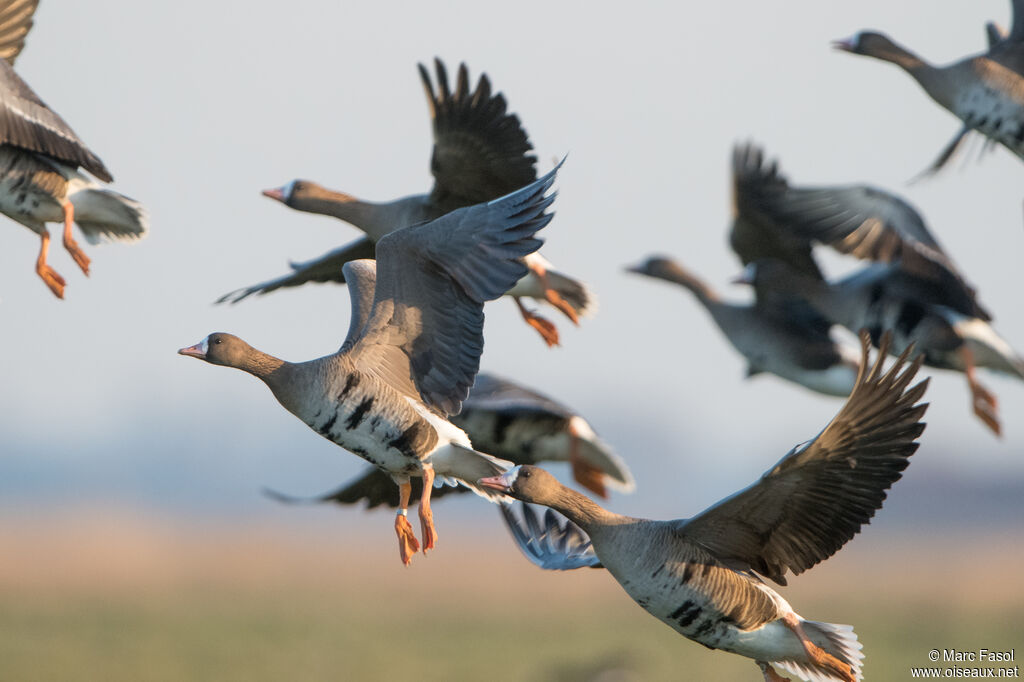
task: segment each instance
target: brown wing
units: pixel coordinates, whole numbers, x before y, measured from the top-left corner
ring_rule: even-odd
[[[783,585],[787,569],[798,574],[832,555],[859,531],[882,505],[889,487],[899,478],[919,444],[914,441],[926,426],[920,420],[928,404],[917,404],[927,385],[927,379],[907,390],[922,361],[921,354],[901,373],[912,349],[908,348],[884,375],[882,369],[890,339],[884,338],[875,365],[867,371],[869,337],[861,332],[862,360],[858,381],[847,402],[830,424],[812,441],[794,449],[750,487],[726,499],[679,526],[680,532],[725,562],[751,568]]]
[[[17,74],[7,61],[0,59],[0,142],[45,155],[70,166],[83,167],[98,178],[106,182],[112,181],[112,176],[97,156],[89,149],[62,118],[48,107]]]
[[[24,47],[25,37],[33,25],[33,16],[38,4],[38,0],[8,0],[0,4],[0,56],[13,66],[17,56]]]
[[[493,92],[487,75],[481,75],[475,90],[470,91],[468,71],[464,63],[460,65],[454,91],[450,89],[446,70],[440,59],[434,59],[438,85],[435,91],[427,70],[422,64],[418,65],[430,109],[434,139],[430,169],[436,181],[430,199],[445,212],[461,207],[492,200],[509,193],[536,180],[536,157],[530,153],[532,146],[517,116],[508,112],[504,95]]]
[[[751,144],[736,146],[733,151],[733,206],[734,218],[729,237],[731,247],[744,265],[769,258],[783,261],[796,270],[820,279],[825,279],[812,254],[812,245],[805,239],[796,237],[779,225],[776,216],[765,210],[765,199],[788,190],[788,182],[778,169],[776,162],[767,163],[761,149]]]
[[[376,243],[377,271],[373,308],[359,339],[352,339],[350,355],[360,370],[374,374],[391,383],[385,376],[413,378],[423,402],[445,415],[457,414],[475,379],[483,346],[483,303],[505,294],[527,271],[521,259],[539,248],[542,242],[534,235],[549,223],[554,214],[547,212],[555,197],[548,193],[558,168],[522,189],[498,199],[451,212],[431,222],[395,230]]]

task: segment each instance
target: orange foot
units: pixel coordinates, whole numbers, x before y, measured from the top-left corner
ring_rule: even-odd
[[[995,395],[976,382],[971,382],[970,386],[972,394],[972,404],[974,413],[999,437],[1001,434],[1001,427],[997,410],[998,402]]]
[[[49,265],[44,264],[37,267],[36,272],[42,278],[44,282],[56,297],[64,299],[64,290],[66,283],[64,279],[52,269]]]
[[[89,275],[89,266],[91,261],[85,254],[73,239],[68,238],[64,240],[64,245],[76,263],[85,275]]]
[[[420,547],[418,542],[414,535],[413,530],[406,516],[400,513],[396,515],[395,528],[399,541],[400,557],[405,565],[409,565],[414,554],[418,551]]]
[[[763,673],[765,682],[790,682],[790,678],[783,677],[778,674],[771,665],[763,661],[757,661],[757,664]]]
[[[551,288],[545,289],[545,296],[546,300],[558,309],[570,319],[574,324],[579,325],[578,315],[574,307],[565,300],[558,292]]]
[[[579,453],[579,437],[570,426],[570,438],[569,461],[571,466],[573,477],[578,483],[603,499],[607,499],[608,495],[607,488],[604,482],[604,472],[581,457]]]
[[[548,347],[559,346],[559,335],[556,326],[546,319],[526,309],[520,300],[516,298],[516,303],[524,320],[540,334]]]

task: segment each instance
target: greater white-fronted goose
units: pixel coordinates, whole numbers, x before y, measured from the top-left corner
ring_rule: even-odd
[[[140,204],[120,194],[103,188],[76,169],[83,168],[104,182],[112,182],[112,176],[99,158],[87,147],[62,118],[48,107],[14,71],[13,64],[24,43],[38,0],[10,0],[0,3],[0,81],[0,211],[40,235],[41,243],[34,270],[57,298],[63,298],[66,282],[47,262],[49,237],[45,222],[64,222],[63,244],[84,273],[88,276],[90,260],[72,236],[72,227],[76,222],[90,244],[95,244],[103,239],[132,240],[140,238],[147,230],[147,217]]]
[[[419,194],[381,203],[365,201],[306,180],[295,180],[279,188],[266,190],[262,193],[296,210],[327,215],[343,220],[362,230],[366,236],[311,261],[291,265],[292,272],[276,279],[233,291],[221,297],[218,302],[238,302],[249,296],[312,282],[345,282],[340,265],[352,259],[373,257],[374,244],[394,229],[434,219],[455,209],[494,199],[536,180],[537,174],[531,144],[517,116],[508,112],[504,95],[493,92],[487,75],[481,75],[475,89],[470,91],[468,71],[464,63],[459,67],[455,90],[451,90],[444,64],[435,59],[437,82],[436,91],[425,66],[418,65],[431,116],[434,144],[430,165],[435,184],[429,194]],[[558,331],[552,323],[527,309],[520,299],[526,297],[548,302],[564,313],[573,323],[596,310],[596,298],[583,283],[555,270],[538,252],[527,257],[528,273],[509,291],[525,321],[537,330],[549,346],[558,345]]]
[[[751,486],[719,502],[691,519],[657,521],[627,517],[605,510],[590,499],[561,485],[539,467],[518,466],[499,476],[482,479],[479,484],[529,503],[542,504],[563,514],[577,527],[559,524],[551,514],[542,526],[531,512],[521,521],[510,510],[506,512],[514,537],[530,558],[547,569],[603,565],[642,608],[686,637],[704,645],[754,659],[768,681],[781,680],[772,665],[809,680],[841,680],[847,682],[862,679],[862,652],[853,627],[805,620],[761,576],[785,586],[787,570],[799,574],[833,555],[870,520],[918,447],[926,404],[920,404],[928,379],[908,388],[920,365],[920,358],[905,368],[908,352],[883,374],[884,350],[868,370],[868,340],[862,335],[863,370],[843,409],[816,438],[795,448]]]
[[[921,215],[906,201],[886,191],[865,185],[794,187],[781,181],[749,186],[748,195],[766,218],[759,226],[770,242],[798,245],[794,252],[800,259],[815,243],[828,245],[843,253],[880,262],[830,284],[817,267],[800,267],[798,258],[785,256],[785,249],[751,253],[761,257],[742,279],[761,292],[771,290],[788,297],[800,297],[809,303],[820,315],[855,332],[863,328],[869,329],[875,342],[886,329],[895,333],[893,351],[900,352],[913,342],[929,366],[965,372],[975,412],[997,435],[1000,431],[996,397],[976,380],[974,367],[986,367],[1024,379],[1024,362],[990,325],[992,317],[979,303],[975,292],[928,229]]]
[[[938,67],[926,62],[882,33],[871,31],[862,31],[851,38],[834,42],[835,48],[893,63],[913,77],[931,98],[962,121],[962,128],[925,173],[937,171],[950,159],[965,136],[973,129],[1024,159],[1024,0],[1013,0],[1013,20],[1010,32],[1005,38],[991,45],[987,52],[965,58],[947,66]],[[994,37],[989,29],[990,44]]]
[[[634,479],[625,462],[605,443],[601,440],[583,417],[564,405],[540,393],[512,381],[480,372],[458,415],[450,415],[448,420],[466,432],[475,449],[503,458],[515,464],[535,464],[547,461],[568,462],[579,485],[606,499],[609,487],[624,493],[635,490]],[[383,505],[395,508],[399,505],[398,494],[388,474],[375,467],[369,467],[361,476],[332,491],[312,498],[298,498],[267,489],[267,495],[287,503],[333,503],[341,505],[358,504],[365,501],[368,509]],[[464,487],[443,487],[435,490],[431,496],[435,499],[440,494],[469,491]],[[410,504],[421,498],[422,486],[414,480]]]
[[[377,260],[356,260],[343,265],[353,307],[348,334],[339,352],[303,363],[290,363],[257,350],[231,334],[215,333],[179,353],[251,373],[268,385],[279,402],[316,432],[389,473],[400,488],[400,508],[395,524],[402,559],[407,565],[420,546],[406,518],[411,477],[422,477],[424,492],[419,505],[424,551],[434,547],[436,536],[429,503],[434,476],[455,479],[483,494],[474,481],[503,471],[508,463],[474,450],[466,434],[445,418],[459,412],[477,373],[483,345],[483,302],[499,297],[525,273],[521,259],[543,243],[535,235],[553,216],[546,212],[555,195],[544,196],[554,181],[556,169],[527,187],[493,201],[454,211],[432,222],[394,231],[377,243]]]
[[[818,392],[846,397],[852,389],[858,368],[856,351],[835,342],[829,334],[831,325],[800,298],[784,295],[772,289],[757,289],[754,304],[745,305],[726,302],[708,285],[677,262],[662,256],[655,256],[627,270],[682,285],[693,293],[731,343],[748,360],[748,377],[766,371]],[[784,259],[801,269],[820,273],[809,244],[772,224],[774,218],[761,210],[758,199],[761,188],[786,184],[775,164],[767,164],[760,150],[749,144],[735,147],[732,154],[733,218],[729,233],[730,246],[744,264],[769,256]]]
[[[755,304],[729,303],[698,277],[670,258],[654,256],[637,266],[630,267],[629,271],[681,285],[693,293],[734,348],[744,356],[748,362],[747,377],[767,372],[821,393],[846,397],[852,390],[858,369],[856,354],[846,347],[835,342],[829,334],[831,324],[796,297],[762,296],[759,289]],[[785,305],[787,299],[793,305]]]

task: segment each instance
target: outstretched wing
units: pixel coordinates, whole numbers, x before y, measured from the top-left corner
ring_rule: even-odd
[[[767,162],[761,149],[751,144],[736,146],[733,151],[733,207],[734,217],[729,237],[731,247],[744,265],[769,258],[782,261],[801,272],[819,279],[825,279],[812,254],[812,245],[804,239],[794,236],[777,224],[777,217],[765,210],[764,197],[787,191],[788,183],[775,162]]]
[[[0,57],[12,65],[24,46],[25,37],[33,25],[33,16],[38,4],[38,0],[8,0],[0,4]]]
[[[784,239],[805,244],[808,249],[815,243],[828,245],[840,252],[864,259],[889,263],[898,261],[902,269],[933,284],[950,306],[964,313],[987,320],[991,318],[977,302],[974,290],[968,285],[927,227],[916,209],[897,195],[866,185],[855,185],[799,188],[783,183],[754,183],[748,193],[766,222]]]
[[[548,508],[544,514],[543,521],[539,520],[532,506],[524,502],[518,502],[519,514],[514,511],[512,504],[500,504],[499,508],[506,525],[518,547],[531,562],[545,570],[571,570],[584,567],[603,568],[592,547],[590,539],[583,530],[571,521]]]
[[[432,202],[444,211],[487,201],[512,192],[536,180],[536,157],[531,154],[532,146],[517,116],[508,112],[504,95],[493,92],[487,75],[481,75],[475,90],[470,91],[468,71],[464,63],[460,65],[454,91],[450,89],[446,70],[440,59],[435,59],[437,86],[436,91],[424,64],[418,65],[431,116],[434,139],[431,163],[435,184],[430,197]]]
[[[26,150],[44,154],[70,166],[83,167],[98,178],[106,182],[112,181],[112,176],[98,157],[82,141],[62,118],[48,107],[17,74],[6,60],[0,60],[0,142]]]
[[[313,504],[332,503],[340,505],[356,505],[363,501],[366,501],[366,509],[372,509],[382,505],[391,508],[399,508],[399,489],[389,474],[374,466],[369,466],[362,475],[336,489],[315,497],[302,497],[287,495],[271,489],[263,489],[266,495],[280,502],[288,504]],[[470,488],[462,485],[456,486],[445,485],[434,489],[431,494],[431,499],[435,500],[450,493],[470,492]],[[412,487],[410,504],[418,503],[422,495],[422,478],[413,476],[410,480]]]
[[[458,414],[478,370],[483,344],[483,302],[499,297],[526,273],[527,268],[519,259],[539,248],[542,242],[533,235],[550,222],[552,214],[545,212],[554,200],[554,194],[544,196],[556,177],[557,168],[540,179],[518,191],[490,202],[460,209],[431,222],[391,232],[377,244],[377,280],[373,308],[361,337],[354,343],[350,356],[362,370],[383,377],[411,376],[424,403],[444,414]]]
[[[859,531],[881,506],[889,487],[900,477],[918,446],[915,440],[926,426],[920,420],[928,404],[917,404],[927,387],[927,379],[907,390],[923,359],[920,355],[904,370],[910,349],[906,350],[885,374],[881,374],[890,339],[884,338],[874,366],[867,371],[869,337],[861,332],[862,362],[857,384],[841,411],[815,439],[794,449],[750,487],[714,505],[689,521],[679,521],[679,532],[724,560],[751,568],[783,585],[787,569],[798,574],[832,555]]]
[[[351,260],[375,258],[375,247],[373,241],[365,236],[342,247],[335,249],[316,259],[300,263],[291,263],[292,272],[284,276],[248,287],[235,290],[224,295],[217,299],[216,303],[236,303],[254,294],[262,295],[281,288],[300,286],[309,282],[328,283],[326,282],[345,283],[343,272],[343,265]]]

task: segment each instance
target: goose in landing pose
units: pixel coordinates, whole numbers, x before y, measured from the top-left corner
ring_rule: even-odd
[[[88,276],[90,260],[72,236],[72,226],[77,223],[89,243],[94,244],[104,239],[135,240],[146,234],[148,219],[141,205],[125,196],[103,188],[77,170],[83,168],[104,182],[112,182],[112,176],[103,163],[81,140],[64,120],[43,102],[13,68],[14,60],[20,52],[39,0],[8,0],[0,3],[0,212],[40,235],[41,242],[34,270],[56,297],[63,298],[66,282],[47,262],[50,238],[45,222],[64,223],[63,244],[81,270]]]
[[[948,162],[966,135],[975,130],[993,142],[1001,144],[1018,156],[1024,158],[1024,0],[1012,0],[1013,18],[1009,34],[1002,38],[988,27],[990,48],[987,52],[965,58],[950,65],[939,67],[929,64],[882,33],[864,30],[851,38],[833,42],[837,49],[878,59],[895,64],[913,77],[931,98],[962,121],[962,128],[925,173],[935,172]]]
[[[557,168],[527,187],[490,202],[459,209],[432,222],[394,231],[379,241],[376,260],[357,260],[343,265],[353,307],[347,337],[339,352],[307,362],[290,363],[257,350],[231,334],[215,333],[178,353],[216,364],[242,369],[265,382],[281,404],[319,434],[386,471],[400,488],[400,507],[395,524],[402,561],[407,564],[420,546],[406,517],[412,477],[423,477],[423,493],[419,506],[424,552],[434,547],[437,537],[430,508],[430,493],[435,476],[459,482],[490,498],[497,495],[478,486],[476,480],[505,471],[509,463],[474,450],[466,433],[445,418],[458,413],[476,376],[483,345],[483,304],[500,296],[525,273],[521,259],[542,244],[534,235],[551,221],[552,214],[545,212],[555,198],[545,194],[555,179]]]
[[[392,230],[435,219],[455,209],[492,200],[536,180],[535,157],[531,152],[532,146],[516,115],[507,112],[504,95],[492,92],[488,77],[482,74],[475,90],[470,91],[467,66],[460,65],[455,90],[450,89],[446,69],[441,61],[436,59],[437,91],[424,65],[418,66],[431,115],[434,141],[431,163],[434,185],[430,192],[379,203],[365,201],[323,187],[309,180],[295,180],[277,189],[264,190],[263,194],[296,210],[332,216],[349,223],[363,231],[366,236],[313,260],[293,265],[289,275],[225,294],[217,302],[238,302],[251,295],[312,282],[344,282],[341,265],[353,259],[374,257],[374,245]],[[525,257],[526,273],[507,293],[514,300],[525,321],[537,330],[550,347],[559,343],[558,331],[551,322],[527,309],[520,299],[527,296],[554,305],[576,325],[579,317],[594,313],[597,299],[584,284],[556,270],[538,252]]]
[[[785,586],[787,570],[797,575],[837,552],[879,510],[890,486],[900,478],[925,426],[920,420],[928,405],[918,403],[926,390],[927,379],[907,389],[921,363],[918,358],[905,370],[906,352],[883,374],[886,341],[873,367],[868,368],[868,339],[862,334],[862,372],[843,409],[814,440],[796,447],[751,486],[719,502],[690,520],[656,521],[620,516],[565,487],[539,467],[518,466],[499,476],[482,479],[479,484],[526,502],[545,505],[570,519],[562,524],[551,512],[541,524],[527,506],[522,520],[502,505],[513,537],[531,560],[549,570],[603,565],[642,608],[686,637],[704,645],[755,659],[767,682],[782,681],[772,665],[813,681],[833,680],[854,682],[861,679],[862,652],[852,627],[803,619],[760,575]]]
[[[626,463],[605,443],[601,440],[583,417],[561,403],[515,382],[489,374],[479,373],[460,413],[448,416],[451,422],[466,432],[475,449],[503,458],[515,464],[535,464],[547,461],[569,462],[576,482],[602,498],[607,498],[609,488],[628,493],[635,489],[634,479]],[[352,505],[365,501],[367,510],[383,505],[395,508],[399,507],[399,496],[388,474],[372,465],[362,475],[334,490],[311,498],[296,497],[267,489],[266,494],[276,500],[287,503],[329,503]],[[433,490],[432,498],[467,491],[466,487],[444,487]],[[422,488],[414,479],[410,503],[420,500]]]

